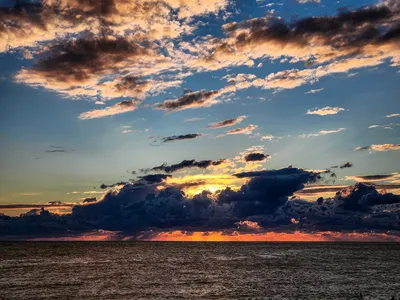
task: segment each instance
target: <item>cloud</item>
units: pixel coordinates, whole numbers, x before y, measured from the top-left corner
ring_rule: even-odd
[[[321,0],[296,0],[297,2],[301,4],[310,3],[321,3]]]
[[[55,146],[51,146],[44,152],[49,153],[68,153],[76,151],[73,149],[69,149],[65,147]]]
[[[357,151],[362,151],[366,150],[379,152],[394,151],[399,151],[400,149],[400,144],[372,144],[374,145],[365,146],[361,146],[354,149]]]
[[[246,162],[259,162],[261,161],[265,162],[270,156],[270,155],[262,153],[250,153],[245,155],[244,160]]]
[[[347,176],[346,175],[345,180],[350,180],[360,182],[380,182],[382,181],[392,183],[396,183],[400,182],[400,176],[397,172],[392,174],[379,174],[373,175],[353,176]]]
[[[248,135],[252,134],[255,129],[259,126],[251,124],[247,126],[242,128],[233,129],[226,132],[225,135],[236,135],[241,134]]]
[[[112,106],[107,107],[103,109],[99,109],[86,112],[80,114],[79,119],[84,120],[106,117],[133,111],[138,107],[138,103],[135,101],[129,100],[131,101],[123,101],[116,104]]]
[[[48,54],[36,62],[32,68],[20,70],[16,76],[17,82],[23,83],[34,86],[38,86],[54,90],[69,96],[87,95],[92,96],[97,95],[97,86],[101,79],[106,76],[129,69],[131,65],[137,63],[138,60],[143,61],[154,59],[155,51],[149,47],[144,47],[138,44],[123,38],[81,38],[74,40],[70,40],[49,46]],[[120,83],[120,88],[124,88],[123,83]],[[126,81],[125,88],[128,83]]]
[[[400,203],[400,196],[389,193],[384,193],[384,194],[377,192],[375,186],[362,183],[357,183],[354,187],[348,188],[343,190],[337,194],[334,200],[338,203],[338,207],[343,208],[346,210],[356,210],[367,211],[371,210],[371,207],[376,205]]]
[[[178,164],[171,165],[169,166],[165,164],[162,165],[157,167],[154,167],[150,170],[155,171],[163,171],[167,173],[171,173],[179,171],[186,168],[191,168],[195,167],[203,169],[214,166],[218,166],[225,162],[225,161],[226,160],[223,159],[219,160],[215,160],[217,161],[209,160],[196,161],[194,160],[185,160]]]
[[[387,130],[391,130],[394,128],[392,127],[400,126],[400,123],[388,123],[390,124],[380,125],[372,125],[367,128],[371,129],[382,128]]]
[[[247,117],[248,116],[243,115],[236,118],[227,119],[222,121],[210,124],[207,127],[207,128],[212,129],[216,129],[228,127],[234,126],[239,124],[244,121]]]
[[[354,165],[350,162],[347,162],[340,166],[341,169],[348,168],[354,167],[352,166]]]
[[[86,198],[81,202],[84,204],[88,204],[97,202],[97,198],[95,197],[91,197],[93,198]]]
[[[330,134],[338,133],[346,130],[344,129],[346,128],[338,128],[340,129],[330,130],[323,130],[317,133],[311,134],[305,134],[299,136],[303,138],[315,137],[324,136]]]
[[[338,113],[345,110],[343,109],[345,108],[336,107],[332,107],[326,106],[328,107],[320,108],[321,109],[316,108],[312,110],[308,110],[307,113],[309,115],[321,115],[319,116],[333,115]]]
[[[390,114],[385,117],[389,118],[396,117],[400,117],[400,114]]]
[[[167,137],[163,137],[161,140],[161,142],[165,143],[170,142],[182,140],[190,140],[199,138],[203,136],[203,134],[198,133],[194,134],[176,135]]]
[[[399,65],[400,59],[400,54],[397,46],[399,39],[398,31],[400,10],[388,1],[374,6],[365,6],[355,10],[342,10],[333,16],[312,16],[287,22],[280,17],[270,16],[251,19],[240,22],[232,22],[224,25],[225,37],[208,39],[204,45],[198,45],[201,49],[200,53],[207,53],[193,65],[204,70],[215,70],[227,67],[246,65],[251,61],[268,58],[273,61],[280,59],[294,64],[301,62],[308,68],[286,70],[270,74],[264,79],[254,79],[246,78],[245,87],[255,86],[278,91],[284,89],[292,89],[305,84],[312,84],[325,76],[341,73],[346,73],[355,69],[376,66],[389,61],[393,67]]]
[[[292,232],[296,230],[321,233],[333,231],[338,232],[355,230],[359,233],[372,230],[383,231],[399,229],[398,211],[400,202],[400,196],[384,192],[377,192],[375,185],[357,184],[353,187],[343,189],[332,198],[309,202],[292,198],[295,193],[304,189],[306,184],[315,183],[321,179],[320,174],[296,168],[287,168],[279,170],[266,170],[242,175],[249,180],[237,190],[226,188],[214,193],[203,191],[189,199],[179,188],[165,186],[171,178],[171,175],[157,174],[143,176],[140,181],[123,184],[120,189],[107,191],[100,201],[87,205],[76,205],[70,214],[60,215],[37,209],[17,217],[0,216],[0,235],[3,239],[10,235],[22,237],[66,236],[83,234],[101,230],[120,233],[121,237],[128,236],[137,239],[147,232],[173,231],[178,230],[189,232],[224,231],[263,232]],[[160,184],[164,187],[160,190]]]
[[[167,100],[162,103],[155,104],[155,109],[164,110],[170,113],[179,111],[189,109],[204,107],[209,107],[220,102],[216,98],[220,95],[220,91],[209,91],[201,90],[203,91],[191,92],[187,93],[183,96],[175,100]]]
[[[195,122],[204,120],[204,118],[186,118],[185,117],[184,122]]]
[[[321,89],[312,89],[309,91],[304,94],[315,94],[320,92],[324,90],[324,88],[319,88]]]

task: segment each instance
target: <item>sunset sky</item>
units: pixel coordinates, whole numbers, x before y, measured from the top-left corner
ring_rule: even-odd
[[[340,232],[377,233],[376,237],[399,236],[400,186],[400,6],[399,0],[371,1],[284,0],[280,1],[248,0],[104,0],[94,1],[62,0],[22,1],[0,0],[0,144],[0,236],[63,236],[72,231],[84,235],[88,232],[118,232],[118,237],[139,236],[156,240],[198,236],[210,231],[219,239],[225,235],[275,233],[285,241],[287,231],[302,239],[308,234],[321,241],[325,231],[334,241]]]

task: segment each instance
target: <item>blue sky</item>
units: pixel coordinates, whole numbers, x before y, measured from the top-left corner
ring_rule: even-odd
[[[83,93],[77,97],[68,96],[56,87],[48,87],[39,79],[33,84],[28,81],[33,75],[29,72],[47,55],[45,46],[54,43],[54,38],[26,45],[10,44],[0,55],[1,145],[0,204],[41,203],[57,200],[69,202],[80,202],[84,191],[97,191],[100,184],[127,180],[134,177],[130,172],[159,165],[163,163],[174,164],[186,159],[231,159],[252,146],[262,145],[271,158],[257,168],[278,169],[291,165],[301,168],[321,170],[350,161],[354,167],[337,171],[336,184],[353,183],[344,176],[391,174],[400,171],[399,155],[400,133],[400,117],[386,117],[400,112],[399,68],[391,60],[396,57],[393,53],[383,58],[384,62],[371,66],[363,66],[319,77],[293,88],[268,88],[252,87],[221,95],[220,102],[209,107],[197,107],[170,113],[154,108],[154,104],[177,99],[184,95],[184,91],[219,90],[227,86],[226,75],[253,74],[259,79],[285,70],[314,68],[305,65],[304,61],[292,62],[288,56],[273,58],[267,53],[253,59],[254,65],[246,66],[241,62],[223,64],[215,70],[189,67],[190,61],[201,56],[200,52],[185,60],[174,62],[174,66],[181,64],[182,69],[172,73],[167,70],[142,77],[147,79],[171,81],[178,80],[182,82],[157,94],[138,98],[143,104],[133,111],[92,119],[79,119],[80,114],[95,109],[101,109],[132,98],[126,97],[111,97],[104,106],[93,103],[104,100],[101,94],[93,97]],[[222,5],[207,13],[191,11],[189,26],[194,27],[191,34],[180,33],[177,37],[160,39],[155,42],[161,49],[168,43],[174,43],[177,50],[184,50],[180,43],[185,41],[198,48],[205,47],[204,36],[226,38],[221,26],[230,22],[239,22],[264,16],[279,17],[288,22],[311,16],[335,16],[339,8],[356,9],[370,5],[378,5],[377,1],[342,1],[299,4],[295,1],[219,1]],[[207,134],[198,139],[153,145],[152,141],[158,138],[191,133]],[[243,122],[235,127],[212,130],[205,128],[211,123],[241,116],[248,116]],[[251,124],[259,126],[250,134],[218,136],[231,129],[243,127]],[[328,107],[343,108],[336,115],[307,115],[308,110],[322,109]],[[355,151],[358,146],[392,144],[384,151]],[[340,132],[317,136],[300,137],[306,135],[343,128]],[[58,39],[72,41],[80,34],[59,34]],[[127,75],[126,71],[116,71],[101,80]],[[372,125],[391,124],[390,128],[367,128]],[[29,70],[22,80],[16,79],[21,70]],[[333,63],[346,58],[340,57],[320,65]],[[178,75],[186,72],[192,73],[179,80]],[[202,118],[195,122],[184,122],[189,118]],[[259,140],[266,135],[275,136],[270,140]],[[53,149],[64,149],[59,152],[47,153]],[[11,1],[1,1],[4,8]],[[186,21],[178,20],[181,27]],[[286,57],[289,61],[280,61]],[[313,93],[307,92],[322,89]]]

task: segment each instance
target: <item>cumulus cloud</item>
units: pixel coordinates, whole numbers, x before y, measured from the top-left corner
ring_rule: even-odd
[[[234,126],[241,123],[242,122],[248,117],[244,115],[243,115],[236,118],[227,119],[222,121],[210,124],[207,127],[207,128],[212,129],[216,129],[228,127]]]
[[[307,114],[310,115],[321,115],[319,116],[333,115],[338,113],[345,110],[344,109],[344,108],[337,107],[333,107],[327,106],[328,107],[321,108],[317,108],[310,110],[307,111]]]
[[[317,133],[310,134],[306,134],[300,135],[300,137],[305,138],[315,137],[324,136],[330,134],[338,133],[346,130],[344,129],[346,128],[338,128],[340,129],[330,130],[323,130]]]
[[[103,109],[99,109],[86,112],[80,114],[79,119],[84,120],[106,117],[133,111],[138,107],[138,103],[135,101],[130,100],[132,101],[123,101],[116,104],[112,106],[107,107]]]
[[[373,145],[365,146],[360,146],[354,149],[357,151],[364,151],[366,150],[379,152],[394,151],[399,151],[400,149],[400,144],[371,144]]]
[[[302,85],[315,83],[322,77],[339,73],[346,73],[352,70],[380,65],[389,60],[393,66],[398,66],[400,59],[400,54],[397,48],[399,38],[398,31],[400,10],[389,1],[372,6],[367,6],[353,10],[340,10],[336,16],[311,16],[289,22],[285,22],[282,18],[271,16],[251,19],[240,22],[232,22],[224,25],[225,37],[220,39],[210,39],[203,48],[208,54],[194,64],[198,67],[209,70],[214,70],[230,66],[246,65],[250,60],[268,58],[272,60],[282,59],[291,63],[303,62],[307,67],[316,66],[311,68],[286,70],[271,74],[255,83],[255,79],[246,78],[246,82],[253,80],[254,84],[247,84],[247,86],[259,86],[263,88],[279,90],[284,89],[292,89]]]
[[[219,160],[215,160],[217,161],[209,160],[204,160],[200,161],[192,160],[185,160],[178,164],[168,165],[164,164],[160,166],[154,167],[150,170],[155,171],[163,171],[167,173],[171,173],[179,171],[186,168],[192,168],[196,167],[198,168],[205,169],[214,166],[218,166],[225,162],[225,161],[226,160],[223,159]]]
[[[80,234],[97,230],[117,232],[127,236],[138,237],[149,230],[162,231],[184,230],[188,232],[220,230],[237,230],[262,232],[276,230],[283,232],[298,230],[314,232],[354,230],[398,230],[400,225],[396,208],[400,203],[400,196],[384,192],[378,192],[375,186],[359,183],[353,187],[342,189],[335,197],[312,202],[292,198],[293,194],[303,189],[306,184],[314,183],[321,179],[321,174],[294,168],[287,168],[279,170],[266,170],[242,175],[250,179],[237,190],[227,188],[213,194],[207,191],[200,192],[189,199],[179,188],[169,187],[159,189],[159,184],[170,178],[170,175],[160,174],[146,175],[137,182],[126,183],[117,191],[108,191],[101,200],[87,205],[78,205],[73,208],[71,214],[57,215],[43,209],[31,211],[18,217],[10,217],[0,214],[0,236],[10,235],[23,236],[38,236]]]

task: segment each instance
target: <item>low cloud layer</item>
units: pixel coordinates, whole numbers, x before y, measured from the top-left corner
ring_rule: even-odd
[[[400,229],[398,214],[400,207],[400,196],[389,193],[378,192],[373,185],[359,183],[352,187],[343,189],[332,198],[309,202],[292,198],[294,193],[303,189],[306,184],[318,182],[321,178],[321,174],[294,168],[237,174],[250,179],[237,191],[227,188],[213,194],[208,191],[201,192],[190,199],[178,188],[170,186],[160,190],[157,186],[169,177],[169,175],[146,175],[137,182],[127,183],[118,191],[110,191],[98,202],[75,206],[71,214],[59,216],[44,210],[34,210],[19,217],[8,217],[0,214],[0,235],[4,238],[10,235],[17,236],[64,235],[89,232],[96,230],[118,231],[128,236],[140,236],[147,231],[166,231],[183,230],[188,232],[232,230],[264,232],[279,228],[279,232],[290,232],[297,230],[313,232],[358,230],[359,232],[374,230],[383,231]]]

